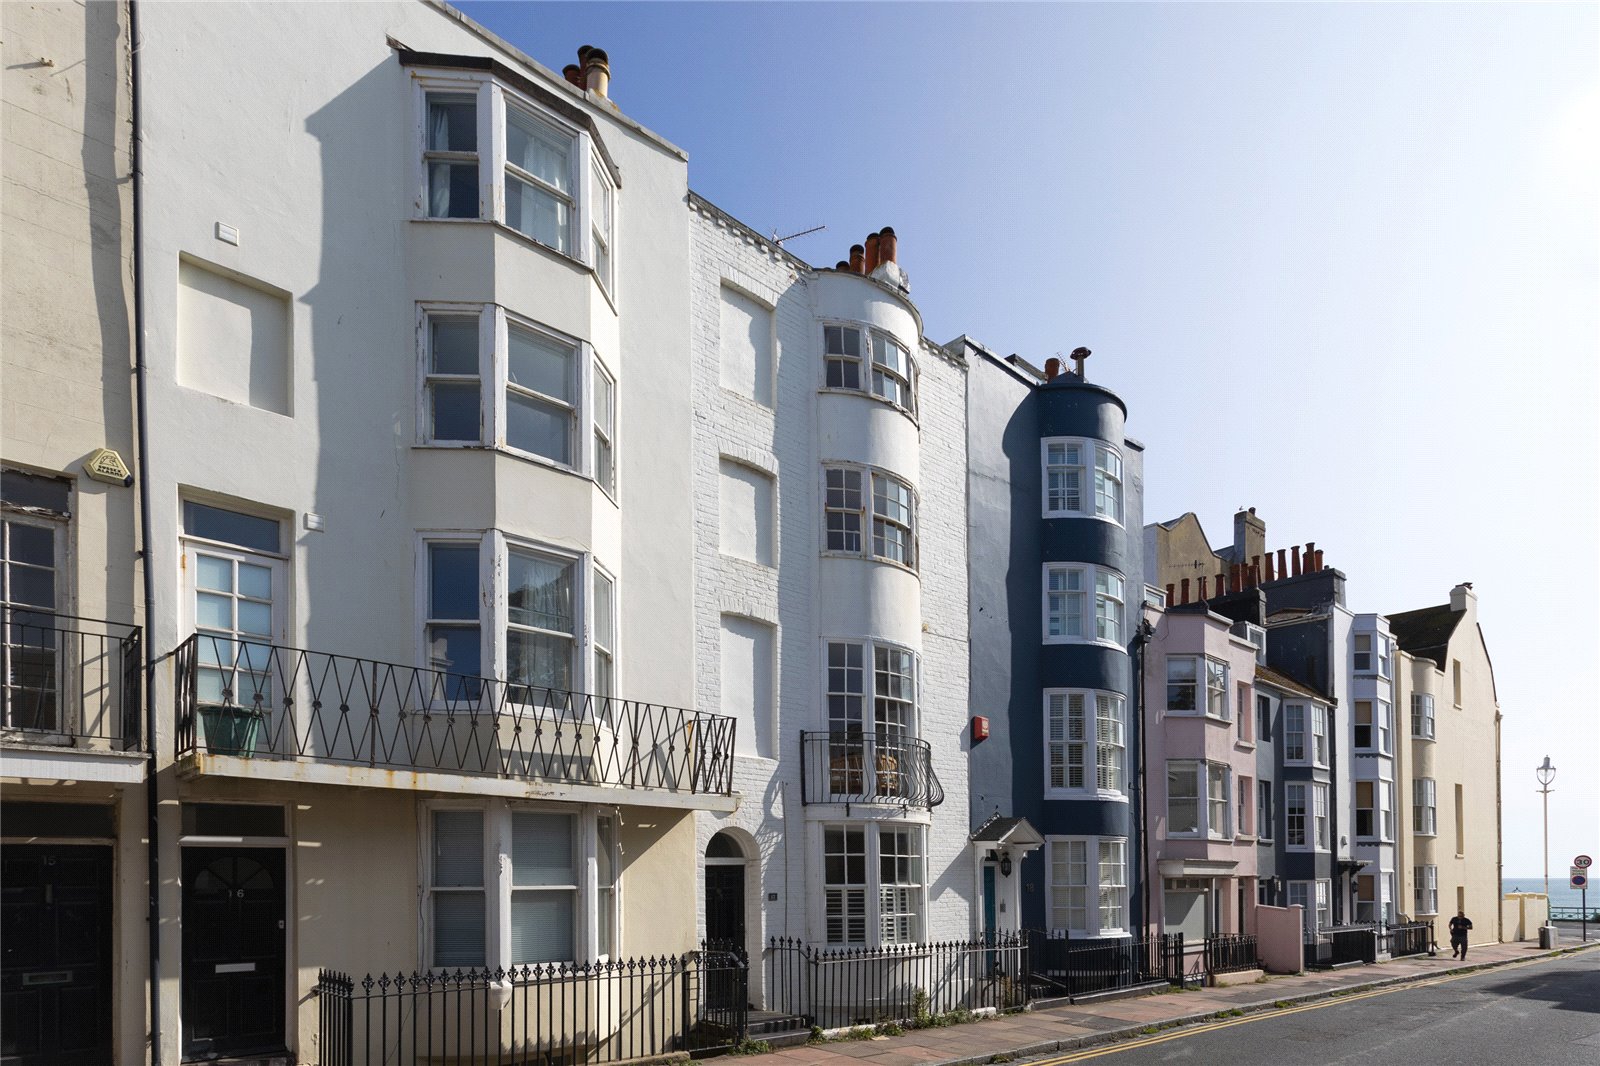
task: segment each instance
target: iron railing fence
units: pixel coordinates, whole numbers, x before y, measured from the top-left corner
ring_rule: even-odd
[[[801,738],[803,804],[830,803],[896,804],[930,809],[942,803],[945,795],[933,768],[931,746],[927,741],[886,731],[871,733],[836,731],[828,732],[802,731]]]
[[[684,1054],[697,1057],[737,1047],[748,1033],[748,963],[743,951],[708,946],[685,954],[581,964],[541,964],[504,969],[384,974],[356,979],[342,972],[321,969],[314,993],[318,1000],[318,1066],[370,1066],[425,1062],[439,1066],[548,1066],[559,1063],[606,1064]]]
[[[257,758],[304,759],[366,767],[471,774],[690,793],[730,795],[736,720],[721,715],[197,633],[175,650],[177,680],[176,753],[180,757],[196,752]]]
[[[1585,908],[1581,906],[1551,906],[1549,910],[1549,921],[1556,921],[1580,922],[1585,920]],[[1600,922],[1600,906],[1589,907],[1587,915],[1587,922]]]
[[[1261,968],[1257,937],[1249,934],[1231,934],[1206,937],[1203,948],[1205,971],[1208,976],[1252,970]]]
[[[1358,925],[1336,926],[1306,931],[1303,939],[1305,964],[1308,968],[1333,966],[1355,963],[1376,963],[1379,935],[1377,925]]]
[[[1180,985],[1185,979],[1185,950],[1183,934],[1179,933],[1114,939],[1082,940],[1071,938],[1065,930],[1028,930],[1024,933],[1029,946],[1030,977],[1038,994],[1075,997],[1162,981]]]
[[[976,940],[887,946],[880,948],[817,949],[797,939],[771,938],[766,951],[768,1010],[806,1019],[808,1024],[833,1029],[890,1022],[917,1023],[952,1012],[990,1009],[1003,1012],[1024,1008],[1028,1000],[1028,951],[1026,939],[1016,933],[998,932]]]
[[[1425,954],[1433,941],[1433,926],[1431,922],[1414,921],[1391,924],[1378,933],[1378,949],[1380,953],[1386,953],[1393,958]]]
[[[143,732],[143,633],[139,626],[58,613],[22,604],[0,602],[0,723],[8,738],[32,742],[125,751],[137,749]]]

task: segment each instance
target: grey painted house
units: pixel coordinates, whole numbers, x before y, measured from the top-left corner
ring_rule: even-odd
[[[1025,818],[1044,840],[1023,855],[977,846],[978,927],[1063,930],[1075,938],[1126,936],[1141,925],[1138,729],[1135,646],[1143,588],[1142,446],[1125,436],[1126,405],[1110,390],[1086,380],[1081,371],[1039,375],[1019,359],[1001,359],[963,336],[955,342],[970,364],[968,398],[971,661],[972,713],[987,719],[988,737],[973,736],[970,763],[971,815],[974,828],[996,816]]]

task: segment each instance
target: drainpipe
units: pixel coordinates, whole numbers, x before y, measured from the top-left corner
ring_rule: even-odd
[[[146,724],[147,772],[146,776],[150,1062],[155,1066],[162,1062],[160,992],[160,943],[161,935],[159,835],[156,718],[152,698],[155,689],[156,659],[151,630],[155,607],[155,592],[150,549],[152,538],[146,383],[144,272],[142,266],[143,207],[142,138],[138,13],[137,0],[128,0],[130,75],[134,326],[137,497],[139,502],[140,558],[143,585],[145,677],[144,694]]]
[[[1503,890],[1503,835],[1502,810],[1503,800],[1501,732],[1502,716],[1497,703],[1494,721],[1495,729],[1496,837],[1496,892],[1497,943],[1504,943],[1504,912],[1500,902]]]
[[[1139,734],[1139,765],[1136,777],[1139,793],[1137,835],[1141,867],[1141,923],[1145,929],[1147,939],[1150,934],[1150,897],[1149,852],[1146,837],[1147,796],[1146,787],[1146,732],[1145,703],[1146,699],[1145,662],[1147,645],[1154,631],[1147,620],[1141,620],[1135,639],[1134,667],[1136,671],[1137,716],[1136,723]]]

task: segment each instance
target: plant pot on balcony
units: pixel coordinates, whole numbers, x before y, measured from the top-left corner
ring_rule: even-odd
[[[214,755],[249,756],[254,754],[264,718],[264,713],[252,709],[218,704],[200,706],[200,715],[206,749]]]

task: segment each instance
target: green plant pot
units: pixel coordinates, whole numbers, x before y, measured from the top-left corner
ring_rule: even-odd
[[[206,746],[210,753],[218,755],[249,756],[254,754],[263,716],[258,712],[245,708],[217,705],[201,706],[200,711]]]

